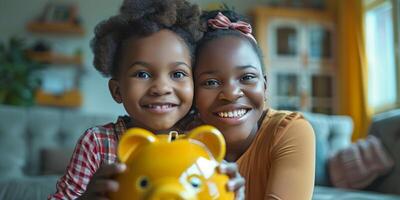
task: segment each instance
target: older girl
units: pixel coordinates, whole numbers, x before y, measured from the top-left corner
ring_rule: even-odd
[[[315,152],[314,135],[312,127],[299,113],[274,110],[265,106],[267,85],[261,53],[256,41],[251,34],[251,26],[247,23],[237,14],[231,11],[212,11],[203,14],[202,19],[208,28],[205,34],[198,44],[196,52],[196,61],[194,70],[195,86],[195,104],[198,110],[200,119],[205,123],[216,126],[225,136],[227,143],[227,154],[226,159],[230,161],[236,161],[239,167],[239,172],[246,178],[246,199],[276,199],[295,200],[311,199],[314,182],[314,158]]]

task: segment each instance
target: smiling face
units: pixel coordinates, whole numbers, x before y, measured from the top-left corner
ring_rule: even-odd
[[[205,123],[215,126],[223,133],[228,143],[243,142],[257,127],[257,123],[262,114],[265,100],[266,83],[262,75],[261,65],[256,53],[249,42],[242,38],[235,36],[226,36],[211,41],[207,44],[203,48],[199,54],[197,64],[195,70],[195,102],[201,118]]]
[[[187,114],[192,104],[193,96],[193,83],[190,54],[188,47],[181,38],[171,31],[167,30],[161,30],[147,37],[141,38],[132,37],[126,40],[122,46],[121,50],[122,54],[119,61],[119,72],[116,78],[109,80],[109,87],[113,98],[119,103],[123,103],[125,109],[133,120],[134,126],[148,129],[155,132],[170,129],[182,118]]]

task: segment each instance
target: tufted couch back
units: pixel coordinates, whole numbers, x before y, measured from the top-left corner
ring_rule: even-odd
[[[77,110],[62,109],[41,107],[26,108],[0,105],[0,177],[4,178],[11,177],[19,177],[27,175],[40,175],[44,173],[53,173],[50,171],[44,172],[43,168],[46,164],[59,165],[65,169],[66,162],[68,161],[76,142],[86,129],[98,125],[102,125],[116,120],[114,116],[100,115],[93,115],[85,114]]]
[[[0,177],[19,177],[28,175],[33,176],[47,174],[62,174],[69,159],[76,142],[86,129],[98,125],[102,125],[116,120],[115,116],[95,115],[91,115],[83,113],[77,110],[61,109],[41,107],[24,108],[18,107],[0,105],[0,161]],[[351,118],[347,116],[329,115],[310,113],[303,113],[305,117],[312,125],[316,135],[317,156],[316,163],[316,183],[319,185],[329,185],[329,179],[327,171],[327,161],[330,155],[339,150],[349,146],[351,142],[351,134],[353,130],[353,123]],[[56,168],[62,171],[48,170],[51,168]]]
[[[313,128],[315,133],[316,145],[316,168],[315,181],[316,185],[329,186],[331,185],[329,177],[328,168],[328,161],[329,157],[339,150],[343,149],[351,145],[351,137],[353,130],[353,120],[348,116],[334,115],[330,115],[311,113],[303,113],[304,117],[309,121]]]

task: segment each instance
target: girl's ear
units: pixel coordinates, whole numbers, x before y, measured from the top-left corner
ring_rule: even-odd
[[[108,84],[110,93],[113,98],[116,102],[120,104],[121,102],[122,104],[122,95],[121,97],[119,82],[115,79],[113,78],[109,80]]]

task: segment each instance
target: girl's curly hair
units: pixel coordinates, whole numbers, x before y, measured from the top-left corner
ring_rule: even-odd
[[[108,19],[101,22],[97,25],[94,31],[95,35],[91,42],[91,47],[94,54],[94,59],[93,63],[96,69],[106,77],[116,76],[118,72],[118,63],[120,52],[122,42],[132,36],[135,36],[140,38],[148,36],[163,29],[168,29],[174,32],[184,40],[193,56],[195,43],[203,36],[200,30],[199,18],[201,13],[199,7],[184,0],[125,0],[120,8],[119,14],[113,16]]]

